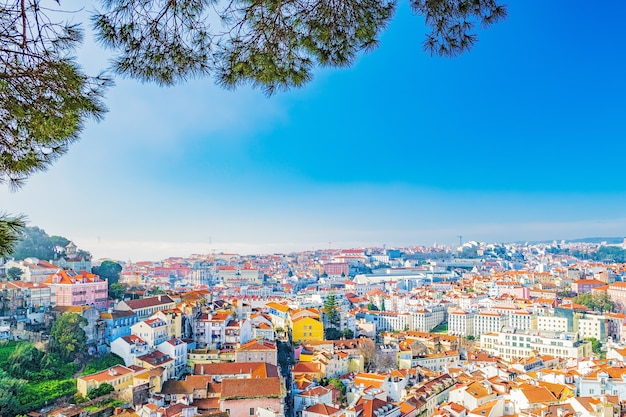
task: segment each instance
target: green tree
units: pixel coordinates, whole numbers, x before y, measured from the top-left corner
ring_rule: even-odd
[[[0,370],[0,416],[12,416],[18,413],[22,408],[18,398],[18,395],[25,386],[28,381],[14,378],[7,374],[4,370]]]
[[[17,267],[12,267],[8,269],[6,273],[9,280],[10,281],[20,281],[23,274],[23,270]]]
[[[37,376],[42,380],[55,380],[71,378],[76,371],[77,365],[72,361],[65,360],[57,353],[48,351],[49,352],[44,355],[41,362],[41,369]],[[55,343],[54,342],[51,338],[51,343]],[[50,350],[50,344],[48,349]]]
[[[108,280],[109,286],[119,282],[120,274],[122,270],[122,266],[118,263],[110,260],[105,260],[98,266],[92,267],[92,272],[98,275],[102,278]]]
[[[580,294],[573,299],[573,302],[579,304],[586,306],[595,311],[605,312],[609,312],[615,310],[615,303],[611,299],[607,292],[601,291],[602,292],[588,293]]]
[[[342,399],[345,396],[346,392],[346,387],[339,378],[331,378],[326,381],[326,386],[331,386],[339,391]]]
[[[24,228],[20,241],[16,244],[13,256],[15,259],[22,260],[29,257],[33,257],[44,260],[49,260],[53,258],[54,254],[54,249],[50,241],[50,238],[44,230],[36,226]]]
[[[590,338],[586,338],[585,341],[587,341],[591,342],[592,349],[593,353],[597,355],[601,355],[603,354],[602,349],[602,342],[597,339],[592,337]]]
[[[23,216],[11,216],[4,213],[0,213],[0,258],[5,258],[11,255],[14,251],[16,246],[19,242],[26,227],[26,218]]]
[[[591,259],[597,261],[601,261],[610,260],[615,262],[622,263],[626,262],[626,250],[623,249],[616,246],[602,246],[596,251],[591,254]]]
[[[340,324],[340,313],[337,304],[336,296],[331,293],[327,298],[324,303],[324,312],[328,322],[329,326],[336,329]]]
[[[76,356],[84,353],[86,346],[86,336],[85,332],[81,326],[85,326],[88,324],[87,319],[76,313],[64,313],[54,321],[50,334],[49,349],[50,353],[57,354],[61,360],[70,362],[74,360]]]
[[[50,236],[50,242],[54,249],[55,248],[57,247],[64,248],[70,243],[70,240],[64,237],[60,236],[52,235],[54,236]]]
[[[109,353],[100,358],[93,359],[86,365],[84,370],[81,375],[88,375],[105,370],[112,367],[116,365],[124,365],[124,360],[119,356],[113,353]]]
[[[594,309],[601,312],[611,312],[615,310],[615,302],[612,301],[609,295],[606,291],[601,291],[593,293],[592,297]]]
[[[164,290],[157,286],[155,286],[150,288],[144,293],[147,295],[152,295],[150,296],[157,295],[161,295],[166,294]]]
[[[324,329],[324,338],[327,340],[337,340],[341,338],[342,336],[342,332],[337,329],[333,327],[329,327]]]
[[[23,343],[18,345],[8,359],[5,369],[11,376],[20,379],[24,379],[31,380],[40,369],[44,352],[38,349],[31,343]]]
[[[114,387],[110,384],[106,383],[103,383],[96,388],[89,390],[87,397],[90,399],[94,399],[110,393],[114,391]]]
[[[75,404],[81,404],[87,402],[89,399],[84,396],[79,392],[76,392],[73,397],[73,400]]]
[[[354,337],[354,332],[350,329],[344,329],[342,332],[342,336],[346,339],[353,339]]]
[[[127,288],[125,285],[117,283],[109,284],[108,295],[110,299],[119,300],[123,300],[127,290]]]

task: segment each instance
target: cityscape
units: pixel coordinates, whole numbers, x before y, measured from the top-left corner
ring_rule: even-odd
[[[621,156],[626,154],[626,57],[623,53],[625,2],[464,0],[284,0],[5,0],[0,3],[0,417],[626,417],[626,178]]]
[[[377,417],[622,416],[626,402],[626,238],[603,238],[545,242],[496,244],[467,241],[454,246],[414,247],[330,248],[285,254],[245,255],[218,252],[150,261],[93,260],[89,251],[60,236],[49,237],[37,227],[28,229],[33,235],[17,246],[15,259],[6,259],[1,266],[0,389],[13,395],[0,398],[1,416],[138,416]],[[53,249],[51,260],[26,255],[47,247]]]

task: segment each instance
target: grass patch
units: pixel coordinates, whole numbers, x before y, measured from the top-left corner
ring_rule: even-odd
[[[36,383],[30,382],[21,389],[18,395],[19,400],[24,409],[31,410],[43,407],[48,401],[53,401],[60,397],[67,395],[73,395],[77,390],[76,379],[68,379],[64,380],[58,380],[44,381]]]
[[[101,358],[93,359],[86,365],[84,370],[81,374],[81,376],[89,375],[98,372],[105,370],[112,367],[116,365],[124,365],[124,360],[117,355],[112,353],[108,353]]]
[[[444,323],[440,324],[431,330],[431,333],[435,333],[446,334],[448,333],[448,323]]]

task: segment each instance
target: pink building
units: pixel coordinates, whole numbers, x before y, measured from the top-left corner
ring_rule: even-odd
[[[578,294],[582,294],[591,292],[595,288],[600,287],[606,285],[606,283],[598,280],[592,279],[580,279],[582,280],[573,281],[571,284],[571,289]]]
[[[617,308],[621,311],[626,311],[626,282],[616,282],[608,285],[607,292],[612,301],[617,304]]]
[[[349,266],[350,264],[346,262],[340,263],[330,263],[324,264],[323,268],[325,273],[329,276],[342,276],[340,275],[348,276],[349,272]]]
[[[108,284],[107,280],[103,280],[97,275],[86,271],[60,270],[54,274],[51,274],[44,283],[50,287],[51,293],[51,306],[92,306],[99,310],[104,310],[107,308],[108,290]]]
[[[236,350],[236,357],[235,362],[265,362],[277,366],[277,348],[275,343],[264,340],[253,340],[243,345]]]

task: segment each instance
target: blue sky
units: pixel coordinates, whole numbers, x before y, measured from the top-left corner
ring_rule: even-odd
[[[329,247],[392,246],[458,243],[458,239],[492,242],[626,235],[626,175],[622,161],[626,147],[626,27],[622,22],[626,7],[617,1],[590,8],[586,2],[557,0],[548,2],[510,2],[507,20],[478,33],[480,40],[471,52],[455,59],[431,57],[420,48],[426,32],[421,16],[413,16],[406,3],[400,3],[395,17],[376,50],[361,57],[350,69],[318,69],[312,82],[298,90],[279,93],[270,98],[249,87],[226,92],[205,78],[167,89],[118,78],[106,99],[110,110],[102,123],[89,123],[80,141],[47,172],[35,175],[17,192],[0,189],[2,210],[29,215],[31,224],[71,239],[97,257],[140,260],[218,251],[246,253],[266,253]],[[106,53],[89,41],[79,56],[92,74],[106,65]]]

